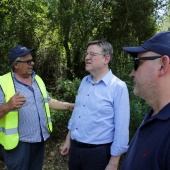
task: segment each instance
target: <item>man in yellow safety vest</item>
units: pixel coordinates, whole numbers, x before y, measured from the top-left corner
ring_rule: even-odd
[[[50,98],[46,90],[45,84],[39,76],[33,71],[34,61],[31,52],[36,49],[28,49],[20,45],[18,45],[11,49],[9,56],[10,64],[12,67],[12,71],[0,77],[0,142],[4,159],[9,170],[41,170],[43,162],[44,154],[44,141],[50,136],[50,132],[52,132],[52,126],[50,114],[50,109],[63,110],[71,110],[74,108],[74,104],[72,103],[63,102]]]

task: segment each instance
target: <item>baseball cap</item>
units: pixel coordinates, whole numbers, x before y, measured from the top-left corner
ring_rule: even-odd
[[[139,52],[143,52],[152,51],[161,55],[166,55],[170,57],[170,31],[162,31],[164,32],[160,32],[155,35],[145,42],[144,41],[143,45],[139,46],[126,47],[122,47],[124,51],[128,52],[132,57],[137,57],[137,56]]]
[[[10,64],[11,65],[16,59],[16,58],[25,56],[26,55],[30,53],[36,49],[28,49],[25,47],[21,45],[19,45],[14,47],[10,50],[9,56]]]

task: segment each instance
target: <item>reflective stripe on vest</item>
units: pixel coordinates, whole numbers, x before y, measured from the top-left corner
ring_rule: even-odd
[[[10,134],[18,133],[18,129],[16,128],[6,129],[2,127],[0,127],[0,132],[2,132],[6,134],[7,135],[12,135]]]
[[[18,145],[19,140],[18,127],[18,112],[17,110],[13,110],[13,111],[8,112],[4,117],[0,119],[0,144],[2,144],[6,150],[10,150],[14,148]],[[0,77],[0,85],[4,94],[6,103],[16,92],[14,86],[12,75],[11,74],[13,73],[8,73]],[[44,99],[44,103],[46,114],[47,119],[47,123],[49,131],[52,131],[52,126],[50,114],[49,103],[48,105],[47,94],[46,89],[44,84],[40,77],[36,75],[35,78]]]

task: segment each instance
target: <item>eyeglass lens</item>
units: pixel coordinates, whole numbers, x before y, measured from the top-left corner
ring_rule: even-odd
[[[32,62],[36,62],[32,59],[24,61],[17,61],[15,62],[24,63],[28,63],[26,64],[31,65]]]
[[[136,71],[138,68],[140,64],[139,63],[140,60],[153,60],[163,57],[161,56],[147,56],[149,57],[144,57],[136,58],[132,59],[134,60],[134,70]]]

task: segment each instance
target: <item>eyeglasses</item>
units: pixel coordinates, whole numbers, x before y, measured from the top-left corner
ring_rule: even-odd
[[[134,70],[136,71],[140,65],[139,62],[141,60],[154,60],[158,58],[161,58],[163,56],[150,56],[146,57],[134,58],[133,57],[134,65]]]
[[[19,60],[15,62],[22,63],[28,63],[26,64],[31,65],[32,62],[36,62],[32,59],[24,61]]]
[[[85,52],[84,56],[86,57],[88,54],[91,58],[92,57],[99,55],[105,55],[103,54],[92,52],[87,53],[89,52]]]

